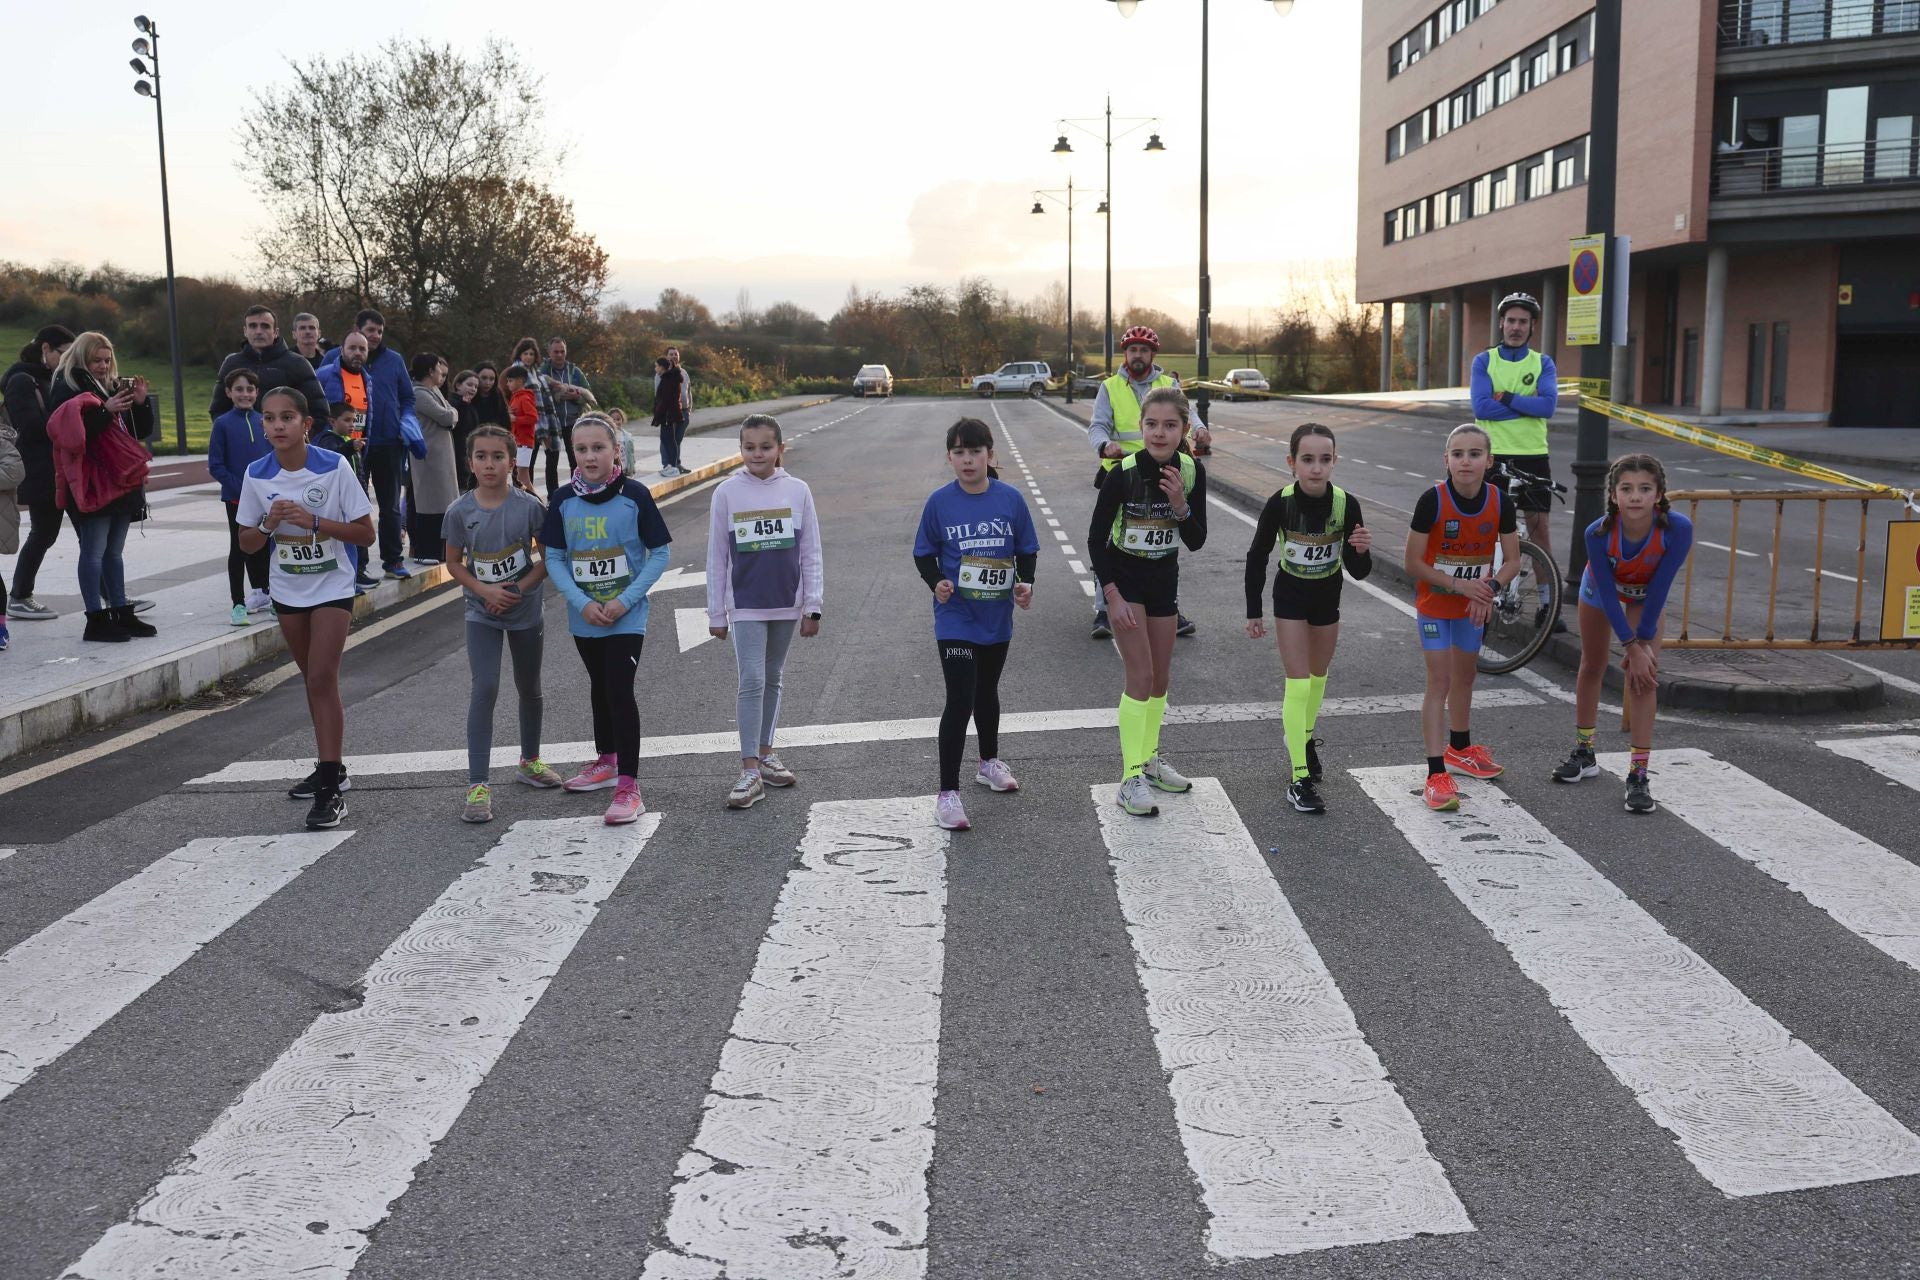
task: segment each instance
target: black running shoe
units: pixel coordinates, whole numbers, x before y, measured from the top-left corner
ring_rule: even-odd
[[[1627,775],[1624,803],[1627,811],[1634,813],[1652,813],[1657,807],[1651,794],[1647,775],[1644,770],[1634,770]]]
[[[1324,741],[1317,738],[1308,738],[1305,749],[1305,759],[1309,778],[1316,783],[1323,781],[1323,774],[1322,763],[1317,749]]]
[[[1321,813],[1325,811],[1325,806],[1311,777],[1302,777],[1294,780],[1290,785],[1287,792],[1287,799],[1297,811],[1304,813]]]
[[[1096,611],[1090,637],[1097,640],[1112,638],[1112,632],[1106,608],[1101,608]]]
[[[1189,637],[1194,635],[1197,629],[1196,624],[1189,619],[1183,614],[1177,614],[1177,620],[1176,635],[1183,637]]]
[[[1564,783],[1575,783],[1598,776],[1600,770],[1593,749],[1585,746],[1576,746],[1567,759],[1555,768],[1551,775],[1554,781]]]
[[[339,789],[329,786],[317,791],[305,819],[305,826],[311,830],[331,829],[338,826],[348,812]]]
[[[316,797],[321,781],[318,768],[288,790],[289,798],[297,800],[310,800]],[[343,792],[352,788],[343,765],[338,790]]]

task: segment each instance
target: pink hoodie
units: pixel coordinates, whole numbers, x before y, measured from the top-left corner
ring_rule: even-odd
[[[732,621],[791,621],[822,610],[823,578],[821,542],[813,499],[808,485],[778,467],[765,481],[742,469],[731,474],[714,489],[711,506],[707,564],[709,626],[727,626]]]

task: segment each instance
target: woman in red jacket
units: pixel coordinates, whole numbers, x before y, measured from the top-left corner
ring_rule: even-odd
[[[135,441],[147,441],[155,432],[154,408],[144,378],[123,379],[119,376],[113,346],[104,334],[92,331],[80,334],[56,366],[48,397],[50,421],[72,399],[85,396],[79,411],[85,430],[84,446],[77,451],[56,446],[56,496],[73,516],[81,544],[77,575],[87,617],[83,640],[114,642],[157,635],[157,629],[137,618],[126,594],[123,550],[132,522],[147,515],[143,482],[120,488],[98,474],[104,447],[117,443],[99,439],[106,432],[121,432]]]

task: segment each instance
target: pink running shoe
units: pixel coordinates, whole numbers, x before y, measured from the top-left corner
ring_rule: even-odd
[[[615,787],[617,779],[617,765],[615,756],[607,755],[599,758],[580,772],[563,783],[564,789],[570,792],[584,792]]]
[[[613,799],[605,814],[604,820],[606,825],[623,825],[633,823],[644,812],[645,808],[637,782],[630,777],[620,777],[615,787]]]
[[[936,822],[940,827],[950,830],[968,830],[971,824],[966,815],[958,791],[942,791],[937,795],[936,808]]]
[[[1019,790],[1018,783],[1004,762],[997,757],[980,762],[976,778],[977,783],[988,787],[995,792],[1014,792]]]

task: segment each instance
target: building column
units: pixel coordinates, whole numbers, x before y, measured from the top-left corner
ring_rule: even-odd
[[[1710,245],[1707,266],[1705,294],[1705,315],[1702,338],[1701,381],[1698,403],[1701,417],[1718,416],[1722,411],[1722,397],[1728,252],[1724,245]]]
[[[1432,304],[1428,297],[1422,296],[1416,304],[1416,334],[1416,389],[1423,391],[1430,389],[1429,355]]]
[[[1394,355],[1393,300],[1382,303],[1382,313],[1380,327],[1380,357],[1379,390],[1383,393],[1391,392]]]
[[[1462,386],[1465,381],[1462,364],[1464,348],[1465,294],[1460,288],[1451,292],[1448,303],[1448,345],[1447,386],[1452,387]]]
[[[1557,348],[1559,344],[1561,310],[1560,289],[1561,272],[1551,271],[1544,276],[1540,298],[1542,310],[1540,333],[1535,344],[1536,348],[1557,360]]]

